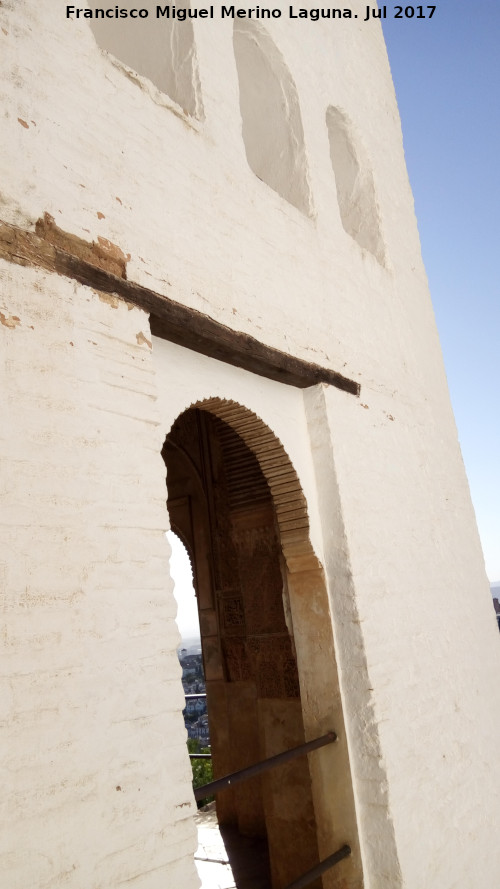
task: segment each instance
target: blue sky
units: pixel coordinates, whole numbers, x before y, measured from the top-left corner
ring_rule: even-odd
[[[455,416],[490,581],[500,580],[500,280],[500,2],[496,0],[437,0],[437,8],[432,20],[384,20],[383,26],[402,123],[406,161],[414,195],[421,242],[445,363]]]

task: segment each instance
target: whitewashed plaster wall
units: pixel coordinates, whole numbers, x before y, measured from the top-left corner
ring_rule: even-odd
[[[358,805],[358,815],[366,863],[373,857],[369,875],[383,862],[393,870],[395,862],[381,841],[384,826],[377,822],[385,805],[393,826],[402,886],[444,886],[455,889],[495,884],[500,873],[500,858],[492,837],[500,797],[497,767],[492,751],[497,747],[499,730],[498,669],[498,631],[491,619],[491,601],[484,595],[484,566],[453,426],[447,421],[448,405],[435,401],[436,416],[426,405],[400,404],[398,414],[389,414],[390,405],[372,396],[361,404],[330,388],[305,392],[306,406],[316,465],[327,574],[330,581],[332,612]],[[400,885],[379,872],[377,886]]]
[[[0,885],[12,889],[46,889],[57,886],[94,889],[127,885],[156,889],[178,885],[193,889],[199,885],[192,860],[197,841],[192,816],[195,810],[182,714],[184,701],[176,649],[180,639],[175,622],[176,607],[168,574],[165,468],[160,453],[163,440],[156,399],[147,314],[113,298],[103,301],[95,292],[54,275],[1,263],[0,307],[1,401],[0,453],[2,505],[2,538],[0,552],[2,665],[0,685],[0,757],[2,772]]]
[[[231,21],[193,22],[204,120],[192,119],[145,80],[131,75],[99,49],[87,23],[64,18],[64,2],[5,0],[0,8],[2,132],[0,218],[28,229],[47,211],[61,228],[89,240],[106,237],[129,255],[128,277],[287,352],[343,372],[361,384],[360,400],[331,389],[305,394],[312,449],[290,428],[292,414],[300,415],[297,393],[285,395],[268,422],[289,452],[308,496],[314,546],[322,551],[328,573],[367,884],[371,889],[401,885],[411,889],[474,889],[498,884],[500,870],[496,828],[500,779],[495,753],[500,739],[499,644],[476,528],[451,410],[404,161],[399,120],[383,41],[378,24],[275,21],[267,28],[287,64],[299,97],[313,213],[307,216],[258,179],[248,166],[242,135]],[[333,106],[345,114],[371,168],[383,242],[382,263],[344,230],[331,160],[326,111]],[[24,319],[32,302],[43,318],[55,287],[62,313],[39,332],[41,344],[82,335],[101,315],[81,315],[87,292],[36,272],[8,273],[27,290],[7,286],[4,313]],[[136,310],[115,309],[92,298],[107,325],[134,344]],[[160,437],[141,421],[135,444],[154,485],[162,473],[153,455]],[[274,385],[256,380],[254,394],[233,369],[228,397],[238,390],[249,408],[260,400],[267,415]],[[27,429],[58,429],[57,402],[45,415],[42,403],[21,418],[19,442]],[[390,820],[397,850],[388,862],[374,824]],[[66,357],[44,374],[55,399],[64,380]],[[85,419],[102,384],[84,383],[78,404]],[[168,411],[187,407],[172,364]],[[74,520],[60,495],[51,507],[71,525]],[[10,338],[29,333],[21,325],[1,330]],[[153,369],[160,373],[162,350],[155,342]],[[61,465],[73,466],[73,451],[60,450]],[[17,367],[32,355],[14,346]],[[36,374],[24,378],[26,392],[41,381]],[[52,834],[55,861],[66,851]],[[18,875],[26,855],[7,864]],[[94,462],[78,461],[89,475],[101,461]],[[23,660],[20,643],[14,642],[11,656]],[[186,847],[192,848],[192,836],[183,820]],[[126,441],[123,429],[110,427],[110,434]],[[135,685],[123,690],[125,711]],[[84,536],[83,513],[74,528]],[[128,358],[123,375],[135,377]],[[144,887],[156,886],[154,877],[144,877]],[[34,445],[28,462],[39,465]],[[68,316],[62,310],[79,293]],[[24,876],[10,885],[24,889]],[[13,589],[24,590],[24,575]],[[36,830],[51,830],[50,819]],[[182,871],[185,886],[193,875]]]

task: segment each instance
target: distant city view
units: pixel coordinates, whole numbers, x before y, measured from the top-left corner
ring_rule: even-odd
[[[201,645],[201,639],[200,635],[182,639],[182,643],[177,650],[180,658],[180,652],[185,652],[189,655],[201,655],[202,650]]]
[[[185,640],[191,644],[178,648],[178,655],[182,670],[182,682],[186,700],[186,704],[183,715],[189,739],[198,741],[201,747],[209,747],[210,739],[206,701],[206,691],[200,640],[197,640]]]
[[[491,589],[496,616],[498,627],[500,632],[500,581],[491,584]]]

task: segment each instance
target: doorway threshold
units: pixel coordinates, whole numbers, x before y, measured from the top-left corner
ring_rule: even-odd
[[[219,827],[215,810],[215,802],[199,810],[195,818],[198,834],[198,848],[194,858],[201,884],[201,889],[271,889],[269,858],[266,839],[242,836],[235,827]]]

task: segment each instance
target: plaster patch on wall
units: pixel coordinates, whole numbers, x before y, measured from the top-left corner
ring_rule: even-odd
[[[47,211],[43,217],[37,220],[35,227],[36,234],[45,241],[71,255],[79,258],[92,265],[109,272],[118,277],[126,279],[126,265],[130,258],[130,253],[126,256],[120,248],[107,239],[100,236],[94,241],[90,243],[58,227],[53,217]],[[103,214],[98,212],[97,216],[104,219]]]
[[[146,344],[150,350],[152,347],[152,342],[146,337],[142,331],[140,331],[140,332],[136,334],[136,338],[138,345]]]
[[[119,305],[119,301],[118,297],[112,294],[104,293],[97,291],[95,291],[99,299],[103,302],[109,304],[112,308],[116,309]]]

